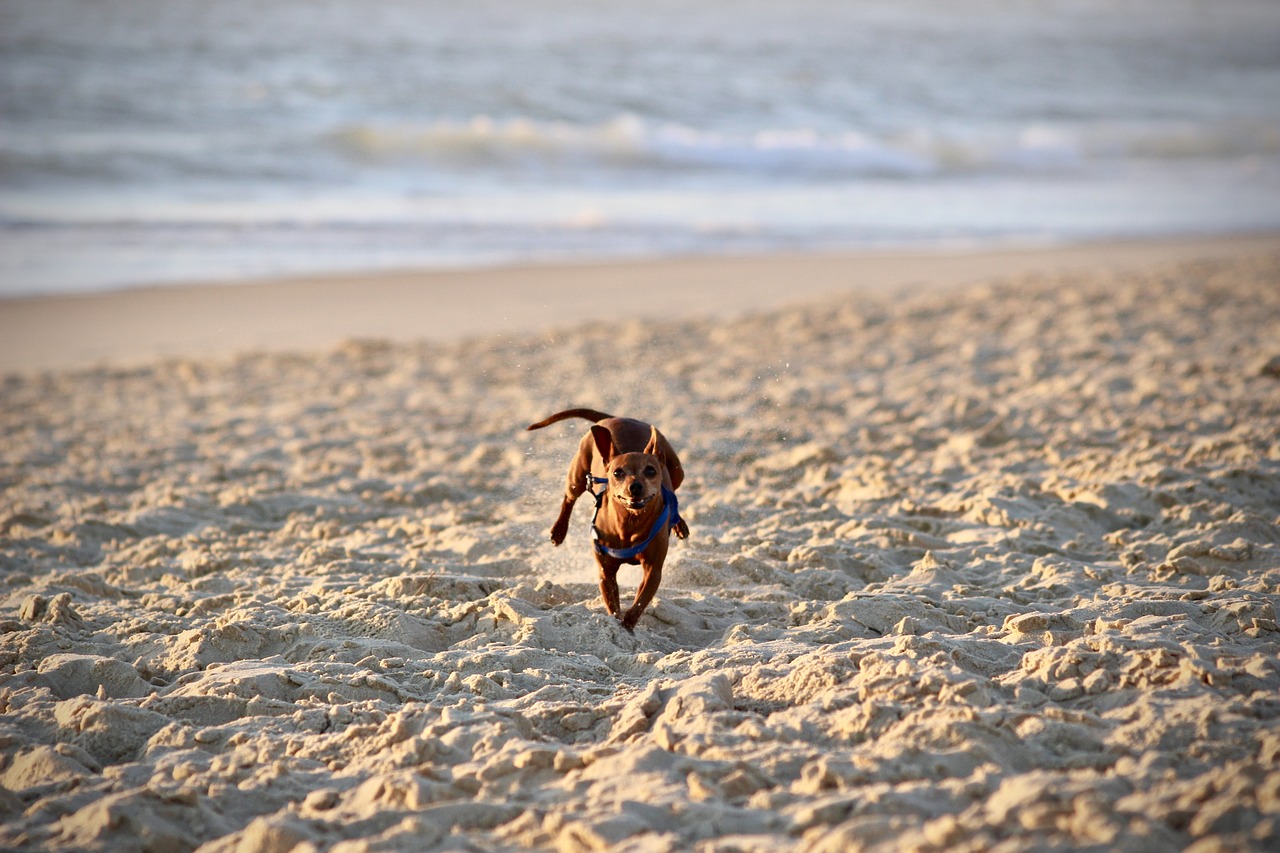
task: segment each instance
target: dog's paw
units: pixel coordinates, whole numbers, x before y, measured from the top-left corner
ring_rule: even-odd
[[[557,524],[550,529],[549,538],[553,545],[558,546],[562,544],[567,536],[568,528],[567,524],[562,526]]]
[[[677,523],[675,529],[676,534],[679,539],[686,539],[689,537],[690,533],[687,523],[681,518]]]

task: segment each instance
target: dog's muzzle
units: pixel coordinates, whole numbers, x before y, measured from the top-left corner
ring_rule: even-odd
[[[631,494],[619,495],[618,498],[621,503],[628,508],[633,510],[642,509],[649,504],[656,495],[656,493],[644,496],[631,492]]]

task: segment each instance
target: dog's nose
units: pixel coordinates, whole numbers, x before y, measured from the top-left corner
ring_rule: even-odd
[[[640,497],[643,493],[644,487],[642,483],[638,482],[632,482],[628,488],[630,494],[634,497]]]

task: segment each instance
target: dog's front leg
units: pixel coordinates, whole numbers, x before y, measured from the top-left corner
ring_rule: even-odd
[[[643,573],[641,583],[637,590],[634,602],[622,619],[623,628],[632,633],[641,616],[654,597],[661,581],[662,573],[662,561],[651,562],[641,557],[641,566]]]
[[[551,542],[557,546],[563,543],[567,535],[570,518],[577,497],[566,496],[563,500],[557,519],[551,527],[549,537]]]
[[[597,553],[597,560],[599,568],[600,588],[603,601],[609,614],[616,618],[621,617],[620,596],[617,578],[619,563]]]
[[[592,432],[588,432],[580,441],[579,448],[570,464],[566,477],[564,495],[558,516],[551,528],[549,537],[554,546],[562,544],[568,533],[569,521],[575,502],[587,489],[595,445]]]

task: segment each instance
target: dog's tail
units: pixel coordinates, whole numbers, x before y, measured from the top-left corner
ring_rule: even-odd
[[[575,418],[583,418],[595,423],[612,417],[612,416],[595,410],[582,408],[576,408],[559,412],[550,416],[543,420],[532,424],[526,428],[530,431],[539,429],[560,421]]]

